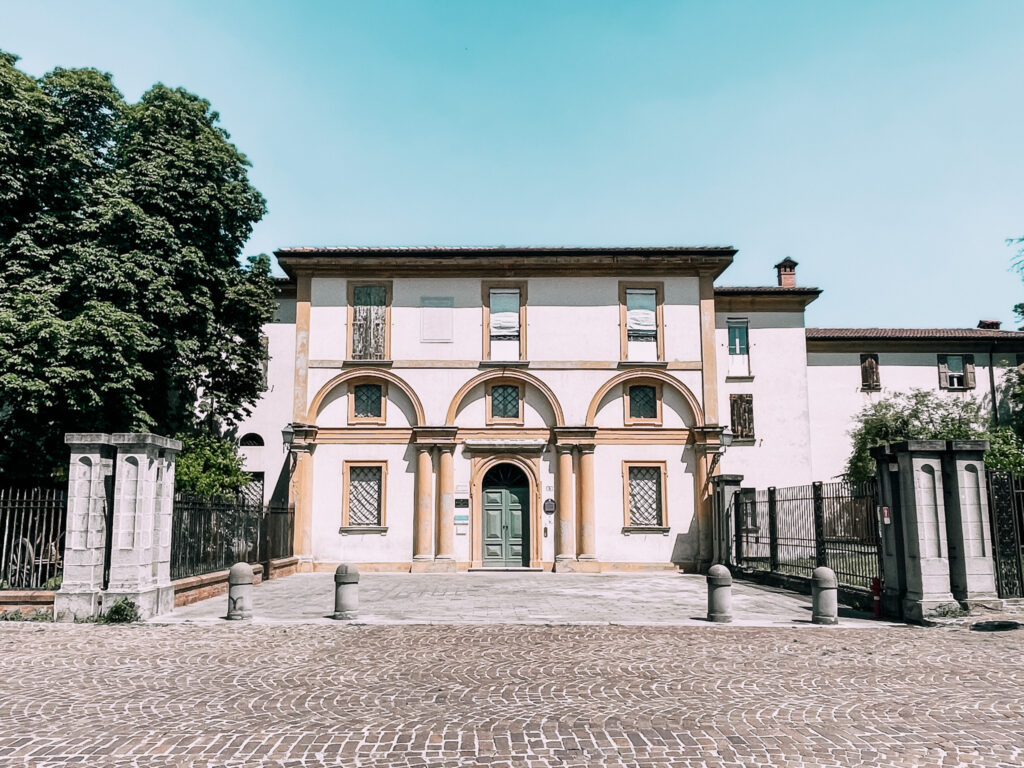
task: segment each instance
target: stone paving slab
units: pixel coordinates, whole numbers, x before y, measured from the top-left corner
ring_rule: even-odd
[[[359,624],[597,624],[698,626],[706,624],[707,601],[706,580],[702,575],[669,573],[655,574],[460,573],[452,574],[395,574],[371,573],[361,574]],[[270,581],[254,588],[255,622],[333,623],[334,582],[332,573],[298,574]],[[743,626],[777,626],[810,625],[810,597],[745,582],[733,582],[733,623]],[[226,613],[227,597],[223,595],[176,609],[175,613],[152,620],[159,623],[195,622],[216,624]],[[849,627],[876,627],[881,624],[862,613],[842,608],[840,622]]]
[[[0,767],[49,768],[72,765],[93,768],[296,768],[300,766],[360,766],[366,768],[582,768],[586,766],[665,768],[708,766],[719,768],[881,766],[1018,768],[1024,764],[1024,631],[984,634],[960,628],[835,628],[611,626],[260,624],[222,622],[208,625],[0,625]]]

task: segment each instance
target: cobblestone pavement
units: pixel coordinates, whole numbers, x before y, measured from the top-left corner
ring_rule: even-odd
[[[706,577],[694,574],[602,574],[596,575],[533,573],[382,574],[361,574],[359,622],[373,624],[402,623],[580,623],[698,626],[704,624],[707,611]],[[258,621],[332,623],[326,616],[333,612],[334,588],[333,573],[298,574],[262,584],[254,589],[254,612]],[[736,624],[767,626],[790,626],[810,620],[810,598],[794,593],[736,581],[733,587],[733,612]],[[173,614],[157,619],[161,622],[219,622],[227,610],[227,597],[221,596],[177,609]],[[879,626],[863,614],[843,609],[842,620],[847,626]]]
[[[985,634],[961,628],[628,627],[624,626],[222,624],[205,625],[0,625],[0,766],[146,766],[219,767],[366,766],[376,768],[599,766],[1013,766],[1024,765],[1024,630]]]

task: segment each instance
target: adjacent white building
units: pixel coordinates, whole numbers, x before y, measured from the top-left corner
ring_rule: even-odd
[[[271,355],[265,395],[239,433],[248,468],[264,477],[266,498],[288,499],[296,508],[296,550],[306,568],[330,568],[344,560],[367,570],[548,569],[584,571],[706,567],[711,557],[708,473],[743,474],[745,486],[791,485],[829,478],[843,469],[850,421],[871,393],[859,386],[863,354],[877,354],[882,390],[916,384],[916,371],[941,356],[955,384],[959,354],[966,367],[961,391],[988,375],[979,340],[961,335],[924,348],[857,336],[841,339],[804,327],[804,310],[821,292],[796,286],[794,261],[779,263],[777,286],[720,287],[714,284],[736,255],[732,248],[429,248],[293,248],[276,253],[289,278],[281,281],[278,314],[266,332]],[[1024,335],[990,330],[985,338],[998,367],[1013,364],[1024,349]],[[736,434],[732,446],[721,456],[724,428]]]

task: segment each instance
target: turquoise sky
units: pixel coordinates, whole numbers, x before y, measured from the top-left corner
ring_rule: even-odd
[[[0,0],[0,47],[23,57],[19,66],[37,76],[56,66],[93,66],[109,72],[132,101],[155,81],[188,88],[211,100],[234,140],[253,162],[252,180],[268,199],[270,214],[256,227],[249,252],[299,245],[378,244],[732,244],[741,250],[721,284],[773,283],[773,264],[788,254],[799,262],[798,282],[826,289],[807,314],[809,326],[973,326],[980,317],[1013,322],[1011,307],[1024,299],[1024,283],[1010,267],[1015,251],[1005,240],[1024,233],[1024,2],[567,2],[385,2],[33,2]]]

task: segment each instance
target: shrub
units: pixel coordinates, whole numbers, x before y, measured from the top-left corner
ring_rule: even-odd
[[[177,457],[175,475],[175,489],[204,497],[228,496],[236,494],[249,483],[249,477],[242,468],[243,457],[239,455],[236,444],[233,440],[206,433],[198,433],[190,435],[178,435],[183,444],[182,453]]]
[[[127,598],[120,598],[112,604],[106,612],[101,615],[100,620],[103,623],[117,624],[128,623],[134,623],[140,621],[141,617],[138,606],[131,600]]]

